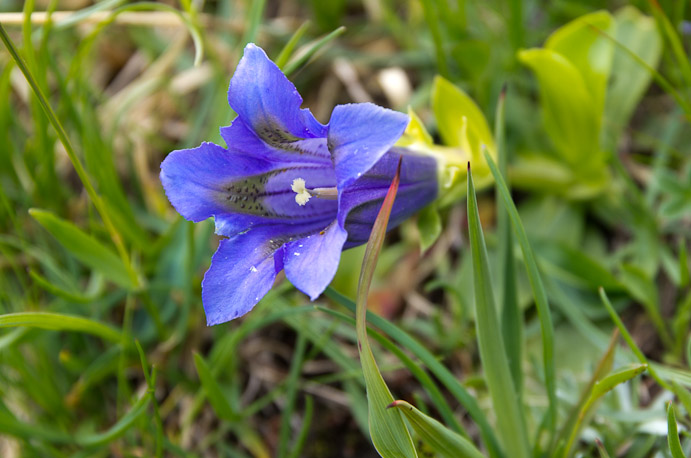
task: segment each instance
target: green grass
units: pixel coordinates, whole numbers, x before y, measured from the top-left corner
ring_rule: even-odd
[[[0,456],[77,456],[284,457],[377,456],[370,437],[367,388],[358,357],[358,340],[368,334],[373,361],[408,418],[408,429],[419,456],[442,456],[463,449],[468,456],[616,456],[624,448],[646,457],[691,455],[691,290],[689,257],[691,226],[690,34],[681,32],[691,10],[671,1],[631,2],[641,13],[617,12],[620,2],[457,1],[338,1],[134,3],[106,0],[64,19],[62,2],[48,2],[56,20],[45,22],[34,11],[47,3],[9,1],[0,4],[0,300]],[[474,187],[461,170],[454,204],[428,210],[420,225],[411,219],[387,237],[372,278],[365,325],[356,333],[355,302],[363,248],[345,252],[336,279],[315,305],[283,278],[249,315],[228,324],[207,328],[201,302],[201,280],[217,244],[212,222],[187,223],[170,207],[158,179],[160,162],[168,152],[210,141],[223,144],[217,129],[234,119],[226,98],[228,83],[245,43],[255,41],[288,73],[314,114],[325,123],[334,105],[368,99],[384,106],[401,106],[382,89],[382,71],[394,66],[405,74],[411,90],[405,97],[437,144],[464,121],[435,113],[430,103],[436,76],[440,74],[471,97],[494,129],[498,165],[473,156]],[[611,51],[617,64],[605,72],[565,39],[560,48],[587,88],[604,88],[606,96],[575,114],[569,108],[569,88],[530,71],[517,57],[521,50],[548,55],[548,35],[576,18],[603,9],[645,29],[572,31],[581,47],[590,40]],[[581,147],[563,143],[573,130],[543,116],[554,112],[562,120],[589,123],[594,135],[575,139],[598,150],[585,159]],[[649,433],[650,424],[669,425],[670,436]],[[645,37],[659,33],[659,54]],[[355,72],[355,80],[342,77],[344,64]],[[615,327],[622,337],[609,341]],[[626,90],[629,76],[636,90]]]

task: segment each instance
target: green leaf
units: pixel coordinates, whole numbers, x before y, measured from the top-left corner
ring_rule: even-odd
[[[599,11],[581,16],[556,30],[546,41],[544,48],[554,51],[570,61],[580,73],[593,101],[594,107],[598,122],[601,118],[604,107],[606,88],[612,62],[613,52],[613,46],[611,42],[602,36],[602,32],[608,33],[613,27],[614,23],[612,16],[607,11]]]
[[[596,403],[599,399],[618,385],[630,380],[643,372],[648,368],[647,364],[633,364],[608,375],[593,385],[588,399],[579,412],[578,420],[572,431],[562,456],[567,457],[571,455],[571,450],[581,428],[584,419],[588,416],[589,412],[595,408]]]
[[[538,79],[543,118],[546,130],[563,160],[582,171],[588,165],[599,162],[600,158],[599,147],[600,113],[582,75],[574,64],[556,51],[549,49],[531,49],[518,52],[518,57],[521,62],[533,70]]]
[[[130,275],[121,258],[94,238],[87,234],[70,222],[61,219],[49,212],[37,209],[30,209],[29,213],[75,257],[89,267],[100,272],[108,279],[127,289],[134,289],[135,286],[130,279]]]
[[[432,204],[420,211],[418,215],[417,224],[420,236],[421,251],[424,252],[431,247],[438,238],[442,231],[442,224],[440,216],[436,206]]]
[[[199,354],[194,352],[194,363],[206,396],[217,415],[222,419],[230,422],[237,421],[241,418],[233,409],[216,381],[214,376],[204,358]]]
[[[494,155],[496,150],[494,141],[489,126],[483,113],[473,100],[464,92],[449,81],[440,76],[435,76],[432,91],[432,106],[440,134],[444,143],[449,146],[464,146],[465,142],[464,136],[466,135],[473,154],[479,158],[483,144]],[[463,118],[467,119],[467,132],[464,132]]]
[[[369,422],[370,434],[374,445],[380,455],[385,458],[406,457],[417,457],[416,450],[400,412],[387,409],[394,399],[379,371],[368,341],[366,325],[366,305],[369,289],[376,265],[378,255],[382,247],[388,221],[400,180],[400,162],[399,167],[376,219],[369,239],[366,248],[358,285],[356,317],[356,326],[360,359],[367,390]]]
[[[405,401],[397,400],[389,406],[392,408],[396,408],[404,414],[413,428],[424,442],[434,449],[441,457],[456,458],[482,458],[483,454],[469,440],[443,426],[440,422],[424,414],[412,405]]]
[[[543,352],[543,362],[547,393],[549,400],[548,413],[550,420],[549,426],[553,432],[556,427],[557,401],[556,392],[556,382],[554,352],[554,331],[548,299],[538,268],[537,263],[521,220],[504,179],[490,156],[485,152],[487,163],[497,184],[497,188],[507,211],[515,234],[521,247],[528,276],[533,293],[540,323]]]
[[[474,291],[475,295],[475,318],[479,351],[494,409],[497,414],[498,429],[505,448],[514,457],[531,457],[525,422],[508,363],[495,303],[486,247],[480,221],[472,175],[468,169],[468,194],[467,209],[470,247],[473,266]]]
[[[490,457],[502,457],[497,438],[483,411],[475,399],[453,373],[433,354],[423,345],[407,333],[389,321],[373,313],[367,311],[367,321],[380,329],[396,341],[400,347],[405,349],[417,357],[431,373],[433,373],[466,410],[477,426],[487,449]],[[354,303],[331,287],[328,287],[325,292],[326,296],[353,312],[357,309]]]
[[[677,420],[676,422],[675,409],[673,403],[669,402],[667,415],[668,429],[668,442],[669,448],[673,458],[686,458],[681,445],[678,433]]]
[[[570,436],[578,434],[584,423],[588,423],[589,419],[580,418],[580,413],[588,401],[590,395],[596,383],[607,375],[612,369],[614,361],[617,340],[619,333],[615,330],[609,342],[607,349],[598,364],[588,384],[582,392],[581,396],[569,414],[555,442],[557,448],[557,452],[561,451],[562,453],[554,453],[554,455],[560,455],[564,452],[563,447],[566,445],[565,442]],[[553,445],[552,450],[556,449]]]
[[[283,70],[285,75],[289,75],[295,71],[308,61],[314,54],[333,40],[345,32],[346,28],[341,26],[322,38],[316,41],[308,47],[306,51],[287,64]]]
[[[121,333],[116,329],[108,325],[83,317],[63,314],[44,312],[22,312],[9,314],[0,315],[0,328],[11,327],[27,327],[63,331],[73,331],[82,332],[95,335],[109,341],[120,342],[122,338]]]
[[[80,445],[86,447],[98,446],[111,442],[122,435],[142,416],[146,413],[152,395],[147,393],[138,400],[127,413],[114,424],[111,428],[106,431],[101,433],[85,434],[78,434],[75,441]]]
[[[605,106],[605,117],[608,121],[607,126],[613,126],[614,134],[610,145],[615,146],[616,139],[624,126],[626,126],[635,108],[649,85],[653,75],[649,70],[657,67],[662,51],[662,39],[652,18],[644,15],[633,6],[626,6],[615,12],[616,31],[615,38],[616,42],[611,71],[611,82],[607,92]],[[642,66],[640,62],[632,57],[632,53],[639,57],[647,66]]]

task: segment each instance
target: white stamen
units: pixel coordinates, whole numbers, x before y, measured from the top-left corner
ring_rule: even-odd
[[[303,206],[310,200],[311,196],[307,190],[305,186],[306,184],[304,179],[300,178],[297,178],[293,180],[291,187],[292,191],[296,193],[295,200],[298,205]]]

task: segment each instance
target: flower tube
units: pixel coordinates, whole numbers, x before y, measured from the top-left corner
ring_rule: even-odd
[[[401,183],[388,228],[392,228],[435,199],[439,190],[436,159],[394,146],[409,122],[408,116],[369,103],[340,105],[334,109],[328,125],[320,124],[307,109],[300,109],[302,99],[293,85],[259,47],[249,43],[231,80],[228,95],[229,104],[238,115],[230,126],[220,128],[227,148],[205,142],[196,148],[172,151],[161,164],[161,180],[167,196],[178,212],[188,220],[198,222],[214,216],[216,234],[224,236],[202,283],[202,300],[209,325],[219,324],[244,315],[269,291],[278,272],[283,271],[294,286],[314,300],[323,292],[335,275],[342,250],[365,243],[382,201],[401,161]]]

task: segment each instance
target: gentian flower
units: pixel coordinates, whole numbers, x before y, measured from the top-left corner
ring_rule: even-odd
[[[300,109],[302,100],[295,87],[259,47],[249,43],[230,82],[228,100],[237,117],[230,126],[221,128],[221,135],[228,148],[205,142],[196,148],[172,151],[162,163],[160,177],[169,201],[184,218],[196,222],[214,216],[216,233],[223,237],[202,283],[202,300],[209,326],[225,322],[245,314],[270,290],[278,272],[284,270],[292,284],[314,300],[322,293],[335,275],[342,250],[365,243],[380,206],[402,157],[400,186],[389,224],[389,230],[435,199],[438,193],[437,164],[435,159],[394,146],[408,124],[408,116],[369,103],[340,105],[334,109],[328,126],[319,123],[308,109]]]

